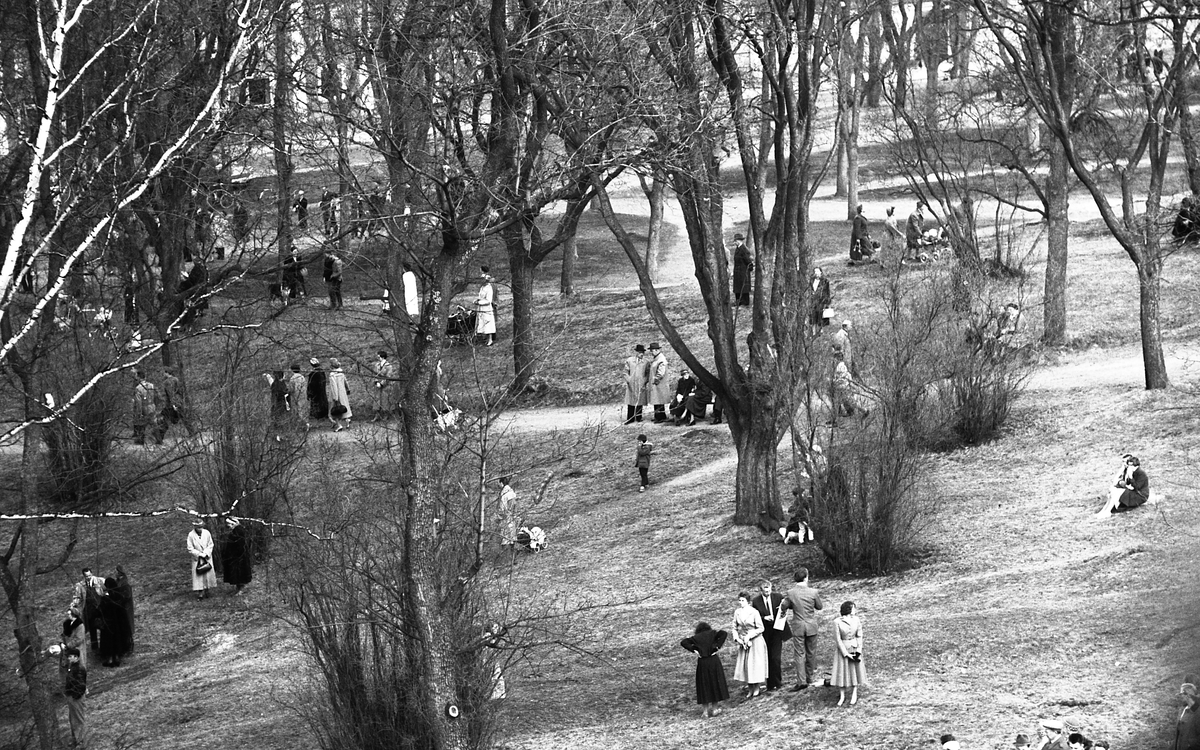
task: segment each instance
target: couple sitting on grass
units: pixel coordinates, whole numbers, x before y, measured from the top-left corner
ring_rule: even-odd
[[[1117,512],[1129,510],[1145,504],[1149,498],[1149,484],[1147,474],[1140,468],[1140,459],[1130,454],[1123,454],[1124,464],[1115,484],[1109,491],[1109,495],[1104,505],[1096,515],[1099,518],[1106,518]]]

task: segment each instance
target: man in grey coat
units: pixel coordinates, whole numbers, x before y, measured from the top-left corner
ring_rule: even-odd
[[[666,405],[672,400],[674,394],[673,389],[668,377],[669,365],[666,357],[658,343],[651,343],[649,347],[649,353],[652,358],[648,366],[648,378],[646,403],[654,406],[654,423],[663,423],[667,421]]]
[[[635,421],[641,422],[643,418],[643,407],[646,403],[646,388],[648,367],[644,356],[646,349],[642,344],[637,344],[634,348],[634,354],[626,359],[624,365],[624,370],[626,417],[624,424],[631,424]]]
[[[780,607],[782,613],[791,612],[790,628],[793,636],[791,640],[794,664],[797,676],[797,684],[789,690],[794,693],[810,686],[814,676],[816,661],[815,649],[819,626],[817,611],[824,608],[819,592],[808,585],[809,573],[806,567],[799,567],[794,574],[795,585],[787,592]]]

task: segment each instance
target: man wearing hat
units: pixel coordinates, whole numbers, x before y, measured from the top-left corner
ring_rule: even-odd
[[[906,248],[905,255],[901,262],[910,259],[915,260],[919,258],[921,250],[921,242],[924,232],[924,202],[918,202],[915,210],[908,218],[905,231]]]
[[[626,418],[624,424],[631,424],[636,421],[641,423],[643,416],[643,407],[646,403],[646,387],[648,371],[648,364],[645,358],[646,349],[641,343],[634,346],[634,354],[626,359],[624,365]]]
[[[1018,734],[1015,739],[1014,744],[1015,750],[1031,750],[1031,744],[1027,735],[1023,734]]]
[[[748,306],[750,302],[750,295],[752,290],[754,262],[752,254],[745,243],[744,234],[739,233],[735,235],[733,281],[733,289],[736,306]]]
[[[1039,741],[1033,750],[1068,750],[1067,737],[1063,730],[1065,725],[1061,719],[1047,719],[1040,722]]]
[[[654,405],[654,423],[662,423],[667,421],[666,404],[671,401],[673,394],[668,377],[669,364],[666,357],[658,343],[651,343],[649,347],[649,353],[652,358],[648,368],[647,398],[646,403]]]
[[[849,318],[842,321],[841,328],[831,336],[832,345],[834,349],[840,348],[843,352],[845,364],[852,375],[857,375],[857,370],[854,364],[853,355],[853,345],[850,337],[852,329],[852,322]]]

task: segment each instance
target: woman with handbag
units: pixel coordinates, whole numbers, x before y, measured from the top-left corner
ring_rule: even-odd
[[[738,599],[738,606],[734,614],[734,639],[739,648],[735,662],[734,679],[746,683],[745,691],[748,697],[753,698],[761,694],[768,675],[768,656],[766,643],[763,636],[764,630],[763,621],[757,610],[751,605],[752,597],[748,592],[740,592]]]
[[[191,565],[192,589],[196,594],[197,600],[209,597],[209,590],[215,588],[217,584],[216,575],[212,565],[214,544],[211,534],[205,527],[204,518],[196,517],[193,521],[193,530],[188,534],[187,543],[188,551],[192,559]]]
[[[326,389],[329,406],[329,418],[334,427],[336,433],[349,427],[353,414],[349,399],[347,380],[339,360],[335,358],[330,360],[330,370],[327,376]]]
[[[841,689],[838,706],[845,704],[847,687],[851,689],[850,705],[856,705],[858,686],[865,683],[865,669],[862,659],[862,625],[857,615],[854,602],[848,601],[842,604],[840,610],[841,616],[835,619],[834,624],[837,653],[834,659],[831,684]]]

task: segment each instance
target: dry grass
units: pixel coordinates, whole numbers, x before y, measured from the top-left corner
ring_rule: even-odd
[[[1072,246],[1071,333],[1081,348],[1095,341],[1101,350],[1064,352],[1037,376],[1000,441],[930,457],[926,494],[937,501],[923,538],[930,552],[920,567],[883,579],[825,578],[815,548],[787,548],[753,530],[732,527],[731,448],[726,428],[645,427],[658,446],[651,492],[637,494],[631,447],[637,427],[605,430],[595,450],[562,468],[531,519],[550,530],[552,545],[545,553],[520,558],[512,583],[518,593],[564,601],[617,603],[574,618],[571,625],[587,655],[559,650],[540,651],[510,669],[503,744],[515,748],[920,747],[947,730],[971,747],[1008,746],[1016,732],[1032,732],[1038,716],[1077,713],[1093,734],[1111,737],[1117,749],[1165,744],[1175,715],[1169,700],[1183,671],[1200,663],[1197,641],[1195,452],[1199,400],[1183,391],[1149,395],[1140,391],[1132,266],[1110,241],[1079,233]],[[119,561],[134,573],[139,609],[138,651],[121,670],[94,669],[92,706],[100,746],[191,747],[313,748],[303,726],[303,657],[269,584],[287,573],[278,560],[259,568],[248,596],[196,602],[189,597],[183,520],[91,524],[69,569],[39,578],[43,628],[49,633],[82,561],[108,572]],[[837,709],[827,688],[733,704],[718,720],[699,720],[691,695],[693,661],[677,644],[699,619],[727,624],[737,592],[765,576],[783,584],[796,564],[812,565],[830,608],[854,598],[864,615],[870,685],[854,709]],[[540,280],[538,324],[549,347],[542,372],[558,389],[557,401],[603,403],[617,397],[617,368],[630,343],[658,338],[636,292],[590,292],[571,302],[556,298],[557,274]],[[366,363],[383,340],[373,307],[357,303],[341,317],[310,307],[298,308],[261,333],[250,361],[264,369],[312,354]],[[835,279],[835,306],[868,326],[880,271],[843,268],[845,224],[819,225],[819,260]],[[1086,522],[1124,449],[1143,455],[1161,503],[1101,524]],[[1162,323],[1172,346],[1195,340],[1197,258],[1181,254],[1169,262]],[[448,351],[447,363],[464,393],[475,369],[496,384],[510,364],[503,346],[484,353],[464,347]],[[633,287],[632,277],[596,232],[596,287]],[[691,286],[670,290],[668,303],[692,317],[683,334],[699,346],[706,335]],[[17,715],[20,690],[8,666],[0,679],[0,701]],[[146,508],[186,501],[184,490],[168,485],[138,502]],[[212,346],[187,351],[194,368],[211,371],[223,355]],[[18,724],[0,719],[0,748],[12,747]],[[1027,285],[1040,288],[1041,260],[1034,260]],[[12,639],[5,639],[0,663],[13,665]],[[820,645],[821,663],[829,662],[833,647],[826,634]],[[308,491],[310,512],[318,513],[325,497]],[[536,483],[531,474],[516,486],[525,495]],[[1032,305],[1027,320],[1036,336],[1038,311]]]

